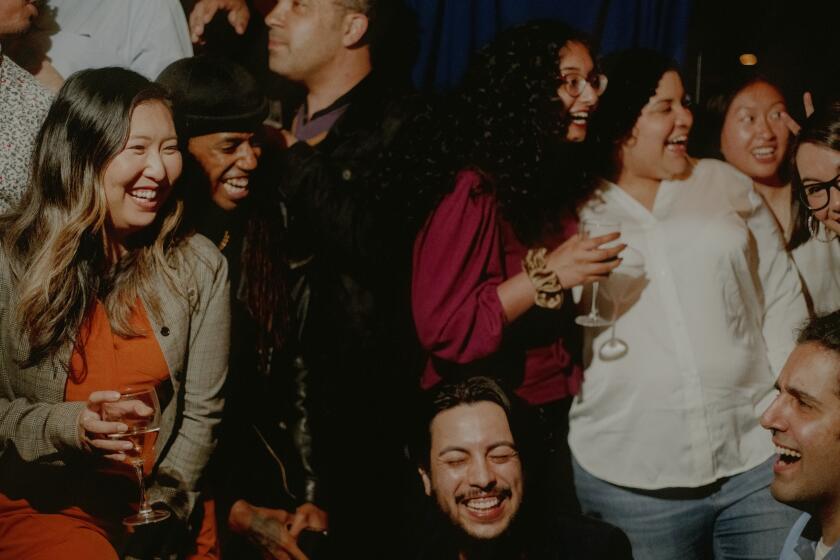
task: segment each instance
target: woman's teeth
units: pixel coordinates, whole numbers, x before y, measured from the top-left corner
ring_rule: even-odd
[[[576,124],[586,124],[588,120],[589,116],[589,112],[574,112],[570,114],[571,120]]]
[[[157,193],[155,189],[135,189],[137,190],[130,191],[129,195],[139,199],[146,200],[150,200],[154,199]]]
[[[776,149],[773,147],[761,147],[754,149],[751,153],[758,159],[767,159],[775,157]]]

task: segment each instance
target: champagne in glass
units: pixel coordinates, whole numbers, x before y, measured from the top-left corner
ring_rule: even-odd
[[[644,258],[640,252],[628,247],[622,253],[622,262],[611,273],[606,285],[602,287],[614,303],[613,318],[610,338],[601,345],[598,352],[600,358],[606,361],[615,360],[625,356],[629,349],[625,341],[616,337],[616,326],[615,321],[633,302],[643,289],[645,285],[645,275]]]
[[[612,320],[601,316],[597,306],[599,286],[598,282],[592,283],[592,297],[590,311],[588,314],[579,316],[575,318],[575,322],[580,325],[586,327],[605,327],[612,324]],[[620,223],[594,220],[583,220],[580,225],[580,235],[585,239],[600,236],[619,231],[620,227]],[[610,245],[602,245],[602,247],[607,247]]]
[[[144,465],[143,450],[153,447],[157,433],[160,429],[160,407],[155,388],[145,388],[122,392],[119,400],[102,404],[102,419],[111,422],[120,422],[128,426],[127,432],[108,435],[114,439],[123,439],[132,443],[133,447],[125,452],[127,457],[126,462],[134,468],[138,481],[140,493],[140,508],[137,514],[124,518],[123,523],[128,526],[144,525],[161,521],[171,516],[168,511],[153,509],[148,501],[143,471]]]

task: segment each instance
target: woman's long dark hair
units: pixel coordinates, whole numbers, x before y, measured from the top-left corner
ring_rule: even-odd
[[[152,225],[132,237],[126,253],[114,264],[106,251],[110,244],[107,222],[108,211],[102,180],[108,165],[123,149],[129,136],[131,116],[138,104],[155,102],[170,106],[165,90],[134,72],[119,67],[79,71],[65,82],[52,105],[36,138],[30,185],[16,209],[0,219],[3,248],[16,284],[17,293],[16,312],[28,338],[30,353],[23,366],[34,365],[69,342],[81,347],[83,341],[77,340],[81,328],[97,297],[104,302],[112,328],[122,336],[136,336],[130,321],[137,297],[141,295],[155,317],[161,314],[154,282],[162,276],[177,290],[176,273],[168,263],[168,253],[185,235],[180,225],[183,205],[177,188],[173,190]]]
[[[621,145],[630,135],[643,109],[655,94],[662,76],[669,71],[680,72],[675,62],[658,52],[647,49],[629,49],[606,56],[603,64],[610,84],[600,99],[598,109],[590,120],[590,134],[593,163],[599,176],[611,180],[615,180],[620,170],[618,154]]]
[[[496,197],[501,213],[524,244],[535,244],[561,224],[560,220],[588,196],[581,146],[564,141],[568,125],[567,107],[556,97],[560,85],[559,52],[568,42],[578,42],[590,48],[590,41],[584,34],[559,21],[536,21],[506,30],[476,54],[459,89],[454,94],[427,103],[404,125],[384,164],[384,174],[389,182],[399,184],[397,191],[415,201],[409,211],[413,222],[422,221],[431,209],[452,189],[457,171],[471,168],[483,176],[486,186]]]
[[[288,337],[291,322],[288,286],[289,269],[286,251],[285,228],[283,217],[284,210],[277,196],[264,165],[263,171],[256,174],[253,181],[258,185],[246,206],[248,214],[245,226],[241,266],[247,272],[248,284],[244,296],[247,310],[259,327],[254,343],[257,351],[257,366],[263,373],[267,373],[273,352],[282,348]]]
[[[690,151],[694,156],[714,158],[725,161],[720,144],[721,136],[727,114],[732,103],[737,95],[747,88],[755,84],[764,83],[777,90],[788,108],[789,95],[781,82],[773,79],[766,74],[750,69],[739,68],[731,73],[717,91],[712,94],[703,105],[702,112],[695,121],[695,125],[690,136]],[[807,226],[807,212],[802,212],[803,206],[795,192],[791,199],[791,217],[792,221],[791,238],[787,243],[787,250],[792,250],[808,240],[810,236]],[[786,183],[790,178],[787,162],[790,154],[788,153],[781,164],[778,173],[780,180]],[[787,148],[789,153],[793,142],[793,134]]]

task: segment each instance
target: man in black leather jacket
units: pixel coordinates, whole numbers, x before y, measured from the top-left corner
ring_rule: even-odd
[[[363,550],[366,558],[390,557],[402,518],[402,488],[413,472],[403,453],[405,403],[417,384],[413,358],[418,355],[409,308],[410,237],[400,221],[399,199],[380,182],[368,180],[383,153],[398,134],[409,111],[403,103],[404,82],[384,68],[386,35],[395,33],[394,15],[401,12],[395,0],[311,0],[299,3],[280,1],[266,18],[270,70],[303,86],[306,98],[299,104],[285,105],[282,135],[288,148],[280,160],[279,183],[288,206],[287,250],[291,269],[291,288],[295,310],[301,319],[299,337],[301,354],[315,381],[309,389],[325,407],[325,414],[311,423],[319,442],[315,455],[326,464],[325,478],[331,483],[327,506],[333,550]],[[209,19],[216,8],[229,9],[240,15],[245,0],[202,0],[195,8]],[[302,515],[293,519],[293,531],[306,521]],[[387,501],[377,494],[389,493]]]
[[[297,303],[305,307],[301,336],[301,352],[316,379],[327,408],[323,424],[312,429],[325,439],[326,476],[330,482],[328,506],[333,556],[344,550],[360,550],[365,558],[390,558],[397,543],[399,526],[403,518],[404,487],[414,474],[403,452],[406,403],[416,387],[419,358],[409,307],[410,236],[406,233],[391,185],[369,179],[406,121],[409,111],[400,85],[373,63],[377,33],[390,22],[384,21],[387,2],[366,0],[339,2],[320,0],[309,3],[309,13],[294,15],[282,1],[266,19],[269,30],[269,65],[273,71],[304,85],[307,98],[298,106],[287,107],[284,132],[289,148],[285,153],[282,186],[289,210],[288,246]],[[341,45],[323,57],[323,64],[301,63],[310,40]],[[321,28],[318,36],[303,36],[303,21],[324,21],[338,22],[331,31]]]
[[[294,520],[297,513],[320,512],[324,520],[308,519],[310,529],[326,531],[326,489],[315,461],[311,427],[319,409],[310,390],[311,376],[299,351],[296,314],[289,309],[289,274],[285,251],[284,204],[276,185],[277,176],[266,167],[263,153],[277,147],[266,144],[261,124],[268,112],[267,101],[253,77],[243,68],[223,58],[205,56],[178,60],[163,72],[158,81],[170,89],[185,161],[186,216],[198,231],[212,240],[228,259],[231,279],[232,321],[231,372],[227,389],[229,394],[221,440],[211,479],[220,520],[224,523],[235,502],[232,525],[235,530],[243,529],[235,514],[249,514],[251,505],[274,507],[283,519]],[[239,539],[221,531],[224,552],[240,559],[256,552]]]

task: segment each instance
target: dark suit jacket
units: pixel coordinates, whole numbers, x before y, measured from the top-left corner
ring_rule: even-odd
[[[633,560],[629,538],[620,529],[602,521],[579,515],[565,515],[560,517],[519,519],[517,537],[506,545],[490,546],[493,560]],[[425,525],[411,542],[413,550],[407,552],[404,557],[416,560],[457,560],[458,552],[452,538],[452,529],[446,520],[441,519],[441,513],[428,511]]]

